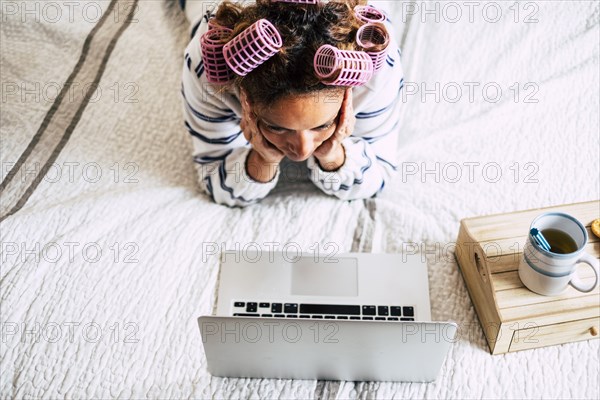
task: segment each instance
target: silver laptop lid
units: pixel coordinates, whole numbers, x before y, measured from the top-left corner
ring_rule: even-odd
[[[313,254],[307,253],[287,255],[281,252],[224,251],[221,255],[221,264],[216,315],[231,316],[236,312],[235,302],[314,304],[335,304],[344,305],[413,307],[415,311],[413,318],[418,321],[431,321],[427,265],[421,254],[404,255],[400,254],[348,253],[317,257]],[[262,310],[263,314],[269,310]]]
[[[436,379],[448,351],[456,337],[456,325],[452,323],[432,322],[426,323],[410,322],[301,320],[206,316],[198,319],[209,371],[212,375],[228,377],[307,379],[375,381],[413,381],[428,382]]]

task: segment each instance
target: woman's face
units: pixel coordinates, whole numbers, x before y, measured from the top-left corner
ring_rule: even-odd
[[[257,123],[258,127],[266,139],[283,153],[292,161],[303,161],[310,157],[319,146],[333,135],[337,126],[338,118],[345,92],[326,91],[307,95],[285,97],[277,101],[270,107],[257,107],[253,109],[257,116]]]

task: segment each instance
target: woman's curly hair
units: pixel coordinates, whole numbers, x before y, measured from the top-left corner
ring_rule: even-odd
[[[230,37],[224,39],[225,43],[232,39],[258,20],[265,18],[276,27],[282,38],[283,45],[275,55],[244,77],[238,76],[225,87],[235,86],[243,88],[248,95],[250,101],[269,106],[285,96],[306,94],[326,90],[339,90],[339,87],[323,85],[315,73],[313,59],[319,47],[328,44],[343,50],[360,50],[356,42],[356,33],[363,23],[356,16],[353,10],[356,5],[366,5],[366,0],[334,0],[312,4],[281,3],[268,0],[256,0],[256,4],[244,5],[227,1],[219,6],[213,21],[216,25],[232,28],[233,32]]]

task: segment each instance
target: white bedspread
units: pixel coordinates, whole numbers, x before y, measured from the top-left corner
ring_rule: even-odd
[[[97,92],[88,102],[45,177],[34,188],[35,158],[50,154],[53,148],[30,147],[33,139],[76,64],[89,32],[99,23],[94,13],[109,11],[109,1],[76,2],[69,19],[68,6],[60,2],[63,17],[56,21],[54,11],[39,3],[40,22],[23,12],[23,2],[2,2],[1,49],[2,88],[1,157],[3,181],[29,147],[33,149],[2,194],[1,240],[0,294],[1,298],[0,397],[5,398],[455,398],[600,398],[598,339],[496,356],[490,355],[461,274],[447,245],[456,239],[461,218],[596,199],[600,197],[599,78],[599,3],[595,1],[494,2],[454,2],[389,2],[390,16],[402,34],[405,93],[401,136],[402,162],[398,176],[376,200],[344,202],[323,195],[309,181],[285,178],[263,203],[243,209],[215,205],[197,189],[188,136],[182,124],[179,90],[181,65],[188,32],[186,21],[175,5],[142,0],[130,23],[115,40],[113,51],[97,53],[103,30],[126,19],[128,2],[109,16],[90,45],[86,64],[107,54]],[[299,246],[306,251],[330,244],[343,251],[400,252],[414,242],[427,251],[433,319],[458,321],[464,333],[453,346],[436,383],[333,382],[215,378],[208,374],[196,318],[213,310],[219,263],[214,250],[274,242]],[[60,105],[68,110],[77,100],[79,91]],[[439,22],[423,9],[434,10],[437,3]],[[13,193],[18,193],[23,204],[15,204]],[[20,184],[34,189],[19,193]],[[78,91],[91,81],[81,80]]]

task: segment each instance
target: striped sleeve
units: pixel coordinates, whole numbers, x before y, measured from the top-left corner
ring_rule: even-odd
[[[254,203],[267,196],[277,183],[279,176],[279,170],[272,181],[265,183],[256,182],[247,174],[246,161],[251,149],[240,128],[241,106],[237,96],[233,93],[225,92],[218,86],[210,84],[206,79],[205,71],[200,48],[200,37],[207,29],[207,24],[203,20],[185,51],[182,75],[181,94],[185,128],[191,137],[193,145],[193,158],[198,172],[200,187],[219,204],[243,207]]]
[[[404,76],[400,58],[401,52],[393,40],[384,66],[371,80],[367,85],[353,89],[354,105],[356,121],[354,133],[342,142],[346,155],[345,164],[335,172],[323,171],[313,155],[308,159],[307,166],[311,170],[310,177],[314,184],[327,194],[346,200],[360,199],[372,197],[381,192],[398,168],[398,130],[400,117],[401,97]]]

